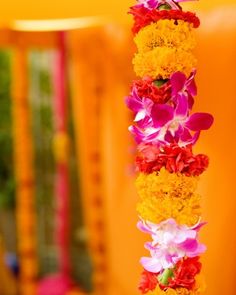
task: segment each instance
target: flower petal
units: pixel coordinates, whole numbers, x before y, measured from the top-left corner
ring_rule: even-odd
[[[144,119],[146,115],[146,113],[144,109],[140,111],[136,114],[134,121],[134,122],[138,122]]]
[[[186,252],[195,252],[198,247],[198,243],[196,239],[187,239],[182,243],[181,244],[181,248]]]
[[[196,96],[197,94],[197,88],[195,80],[196,70],[194,70],[190,76],[187,82],[187,87],[189,92],[192,96]]]
[[[208,223],[206,222],[198,222],[197,224],[192,227],[192,229],[198,231],[204,226]]]
[[[187,128],[183,128],[182,132],[180,136],[180,140],[183,142],[188,142],[192,140],[192,136],[188,129]]]
[[[180,94],[179,96],[178,94],[177,103],[176,109],[175,111],[175,115],[181,117],[186,117],[186,114],[187,116],[189,110],[188,107],[189,107],[188,104],[188,99],[185,94]]]
[[[152,126],[152,121],[151,117],[147,116],[145,116],[144,119],[143,119],[139,121],[137,121],[137,126],[142,129],[147,128],[151,126]],[[135,121],[136,123],[136,120]]]
[[[155,104],[152,109],[151,114],[151,116],[153,120],[153,124],[155,128],[159,128],[164,126],[166,124],[173,119],[174,115],[174,110],[171,106],[163,104]]]
[[[146,222],[145,224],[143,221],[139,221],[137,224],[137,228],[141,231],[145,233],[151,234],[152,235],[154,233],[151,227],[148,226]]]
[[[159,260],[159,259],[156,258],[142,257],[140,261],[141,264],[144,268],[146,270],[153,273],[159,273],[163,268]]]
[[[188,104],[190,111],[193,107],[194,103],[194,99],[192,95],[190,94],[188,94]]]
[[[200,136],[200,131],[198,131],[193,135],[192,139],[187,142],[187,144],[191,144],[194,145],[196,143]]]
[[[139,99],[135,96],[134,95],[130,95],[125,98],[125,102],[128,108],[134,112],[136,113],[143,109],[143,105],[141,99]]]
[[[184,73],[180,72],[175,72],[170,78],[172,89],[172,95],[175,96],[178,92],[182,91],[184,86],[187,79]]]
[[[191,130],[194,131],[206,130],[210,128],[213,123],[214,119],[212,115],[207,113],[196,113],[192,115],[191,115],[188,120],[185,124],[186,127]]]
[[[141,130],[137,127],[133,125],[128,128],[131,133],[133,134],[135,139],[138,144],[142,142],[144,137],[145,137],[145,136]]]
[[[150,127],[147,128],[143,131],[139,128],[136,126],[133,125],[128,128],[131,133],[133,134],[135,139],[138,144],[143,143],[147,143],[152,142],[156,140],[157,140],[158,136],[160,131],[157,129]]]
[[[190,257],[194,257],[198,256],[206,251],[207,247],[203,244],[198,244],[197,249],[196,247],[195,251],[186,252],[186,256]]]

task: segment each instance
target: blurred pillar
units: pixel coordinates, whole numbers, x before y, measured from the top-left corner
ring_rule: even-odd
[[[13,53],[12,72],[12,105],[13,127],[14,155],[16,187],[16,216],[18,240],[18,250],[20,262],[20,275],[19,279],[20,289],[20,294],[25,295],[32,295],[36,294],[37,261],[36,254],[36,234],[35,229],[36,225],[35,208],[35,199],[34,156],[31,126],[31,116],[28,98],[28,82],[27,59],[27,53],[25,49],[21,47],[16,47]]]
[[[78,161],[79,177],[82,199],[82,203],[84,211],[85,224],[88,235],[88,246],[92,257],[93,269],[93,280],[94,294],[108,295],[107,288],[108,275],[107,270],[108,259],[107,254],[107,240],[104,223],[106,222],[104,208],[103,177],[101,171],[101,136],[99,132],[101,121],[101,103],[103,99],[104,79],[103,67],[100,63],[106,59],[104,52],[104,41],[102,35],[102,29],[86,29],[79,31],[71,32],[70,44],[72,59],[72,88],[73,92],[72,99],[72,106],[76,140],[76,149]]]

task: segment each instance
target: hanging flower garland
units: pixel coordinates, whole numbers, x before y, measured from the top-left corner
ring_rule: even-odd
[[[203,288],[200,283],[199,276],[201,269],[200,255],[205,252],[206,247],[199,242],[199,232],[205,223],[201,221],[201,196],[196,192],[200,175],[208,168],[209,160],[205,154],[193,154],[193,146],[199,138],[201,132],[210,128],[214,120],[212,115],[207,113],[193,113],[194,98],[197,94],[197,89],[195,81],[196,69],[196,59],[193,52],[196,43],[193,29],[199,27],[200,21],[194,13],[182,11],[180,3],[188,0],[138,0],[136,5],[129,9],[134,18],[133,33],[138,52],[134,56],[133,62],[135,72],[141,79],[133,82],[130,93],[125,100],[129,109],[134,112],[134,124],[128,128],[138,144],[138,152],[136,158],[136,167],[139,174],[136,181],[136,186],[140,199],[137,206],[139,216],[138,229],[145,233],[150,235],[150,241],[144,244],[149,253],[148,257],[142,257],[140,262],[144,270],[142,274],[139,289],[142,293],[157,295],[162,294],[173,295],[177,294],[182,295],[199,294]]]

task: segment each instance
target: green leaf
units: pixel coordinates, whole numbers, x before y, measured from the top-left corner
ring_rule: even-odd
[[[156,80],[153,82],[155,86],[160,87],[165,84],[168,80],[169,79],[159,79],[161,80]]]

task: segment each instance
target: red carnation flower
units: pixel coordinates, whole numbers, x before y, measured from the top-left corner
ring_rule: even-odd
[[[158,283],[157,274],[148,272],[149,271],[144,270],[142,273],[141,280],[139,284],[139,285],[138,289],[144,294],[150,292],[148,291],[153,291],[156,287]]]
[[[194,161],[192,161],[189,165],[189,174],[192,175],[198,176],[202,174],[206,169],[209,165],[209,159],[206,155],[200,154],[196,156],[195,155]]]
[[[147,77],[146,78],[141,80],[137,80],[133,82],[133,87],[135,87],[137,91],[139,97],[143,97],[151,99],[154,103],[166,103],[171,97],[171,86],[170,81],[168,81],[161,86],[159,87],[155,85],[153,80],[151,78]]]
[[[142,28],[154,22],[156,22],[162,19],[170,19],[188,21],[186,22],[192,23],[194,28],[198,28],[200,25],[200,21],[198,17],[194,13],[190,12],[185,12],[181,10],[158,10],[154,9],[152,10],[148,9],[143,6],[133,6],[132,8],[131,6],[129,13],[133,15],[134,19],[134,25],[132,30],[134,34],[138,33]]]
[[[168,287],[172,288],[176,288],[181,287],[191,290],[193,290],[195,286],[196,281],[195,279],[196,275],[200,273],[202,265],[201,264],[199,260],[199,257],[195,257],[193,258],[187,258],[180,261],[176,264],[176,268],[174,270],[174,277],[170,278]]]
[[[187,176],[198,176],[204,172],[207,168],[209,164],[209,160],[207,156],[202,154],[197,155],[193,155],[191,144],[185,147],[181,147],[175,144],[168,146],[162,147],[158,147],[153,145],[141,144],[138,149],[139,153],[136,158],[136,164],[139,171],[145,173],[149,174],[153,172],[160,171],[163,167],[171,173],[176,173],[178,172],[186,175]]]

